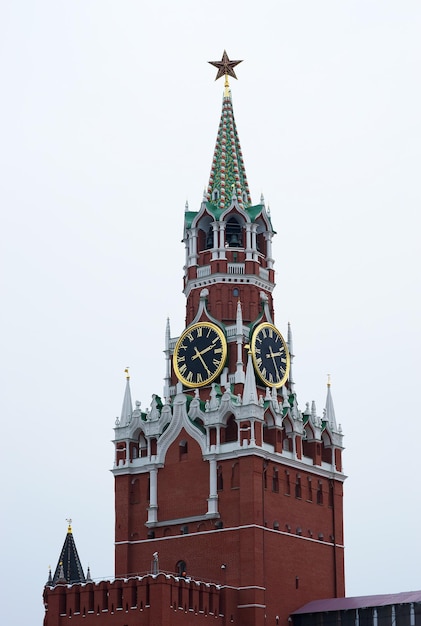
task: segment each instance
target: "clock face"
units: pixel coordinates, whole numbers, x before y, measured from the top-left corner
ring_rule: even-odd
[[[215,324],[204,322],[194,324],[187,328],[177,341],[173,357],[173,366],[178,379],[187,387],[194,388],[205,386],[216,379],[223,370],[227,354],[227,344],[223,331]]]
[[[266,386],[278,388],[282,386],[288,378],[290,363],[290,355],[286,343],[281,334],[271,323],[262,323],[256,327],[252,337],[251,347],[253,363],[259,377]]]

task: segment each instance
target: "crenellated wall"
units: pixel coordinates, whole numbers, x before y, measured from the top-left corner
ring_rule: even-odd
[[[71,585],[59,584],[54,587],[45,587],[44,593],[45,613],[44,626],[61,626],[66,623],[75,626],[88,626],[92,625],[105,626],[175,626],[189,624],[194,617],[194,624],[208,623],[208,617],[222,624],[236,622],[232,613],[237,603],[233,595],[237,593],[234,589],[226,590],[215,584],[201,582],[180,578],[170,574],[160,573],[125,579]],[[230,610],[228,622],[225,622],[225,613],[227,606]]]

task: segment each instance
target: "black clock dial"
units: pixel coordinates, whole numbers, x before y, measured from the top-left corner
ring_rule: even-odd
[[[280,387],[284,384],[288,377],[290,364],[290,355],[286,343],[281,334],[272,324],[266,323],[261,323],[255,330],[252,337],[251,346],[252,356],[255,369],[260,379],[266,386],[275,387]]]
[[[200,387],[208,384],[219,376],[224,366],[227,354],[227,345],[223,331],[215,324],[205,322],[194,324],[186,329],[178,340],[174,351],[173,362],[174,370],[179,380],[187,387]]]

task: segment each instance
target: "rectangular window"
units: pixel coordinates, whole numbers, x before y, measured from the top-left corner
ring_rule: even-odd
[[[278,469],[274,467],[273,469],[272,484],[272,491],[276,493],[280,492],[279,491],[279,482]]]
[[[291,491],[290,478],[289,471],[285,471],[285,495],[290,495]]]

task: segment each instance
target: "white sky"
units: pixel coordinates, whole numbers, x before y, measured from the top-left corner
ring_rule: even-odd
[[[49,564],[55,567],[66,532],[66,518],[71,516],[80,558],[96,579],[113,575],[113,529],[112,428],[123,398],[125,366],[131,366],[133,396],[148,407],[152,393],[162,393],[164,332],[168,315],[173,337],[183,331],[184,319],[182,226],[185,200],[197,211],[208,178],[220,114],[223,84],[207,61],[221,58],[224,47],[232,59],[244,59],[232,84],[234,109],[254,203],[263,191],[278,233],[274,249],[277,270],[276,321],[282,331],[291,320],[294,335],[296,388],[301,409],[314,398],[320,415],[324,406],[327,372],[331,373],[336,414],[345,434],[345,520],[347,596],[420,589],[419,491],[421,422],[418,414],[420,319],[421,11],[420,0],[313,0],[211,1],[3,0],[0,4],[0,101],[1,313],[1,413],[3,424],[1,531],[2,621],[9,626],[41,622],[43,614],[41,595]],[[28,589],[22,604],[22,584]]]

